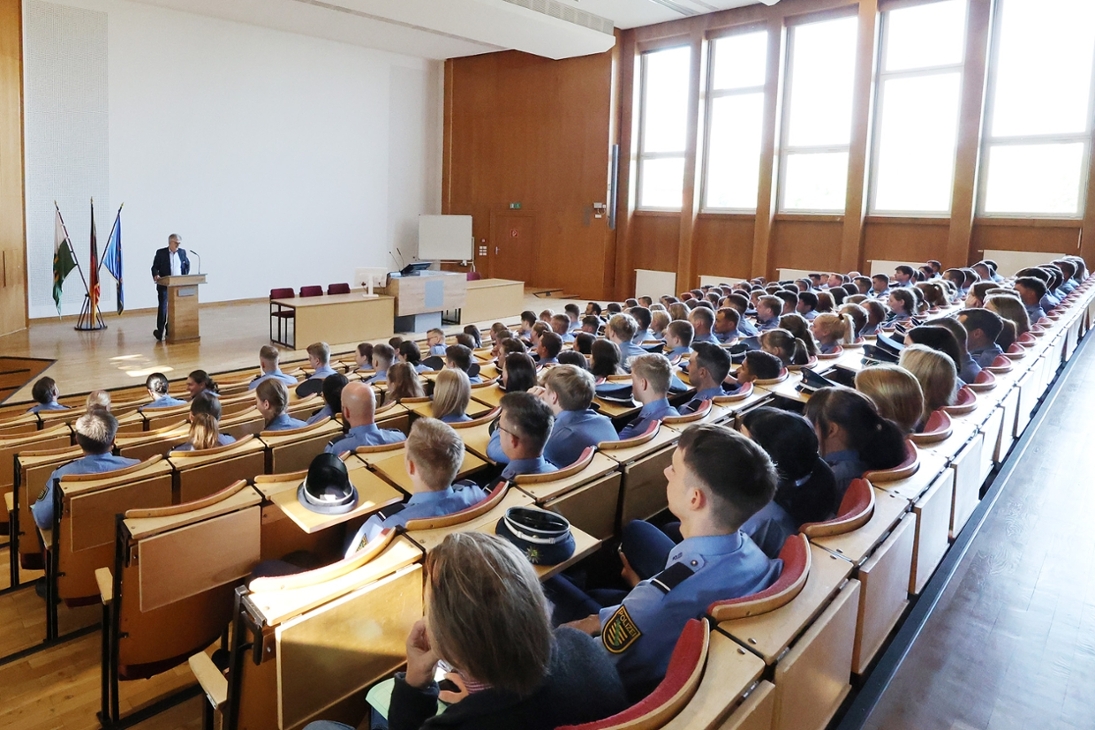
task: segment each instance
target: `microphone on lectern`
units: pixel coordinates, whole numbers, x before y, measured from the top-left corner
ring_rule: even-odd
[[[198,274],[201,275],[201,256],[197,251],[192,249],[188,249],[188,253],[195,255],[198,259]]]

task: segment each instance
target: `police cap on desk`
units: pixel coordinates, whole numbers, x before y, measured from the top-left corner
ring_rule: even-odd
[[[496,534],[511,542],[521,550],[532,565],[556,565],[571,557],[575,549],[575,543],[570,524],[565,517],[556,513],[529,507],[510,507],[496,525]]]
[[[315,457],[310,464],[306,478],[298,488],[297,496],[300,503],[311,511],[322,514],[341,514],[352,511],[358,505],[358,496],[356,488],[351,484],[345,464],[334,454],[322,453]]]

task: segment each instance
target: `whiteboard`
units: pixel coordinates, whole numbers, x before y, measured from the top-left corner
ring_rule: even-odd
[[[471,261],[473,249],[472,216],[462,215],[419,215],[419,236],[418,259],[424,261],[430,260],[459,261]]]

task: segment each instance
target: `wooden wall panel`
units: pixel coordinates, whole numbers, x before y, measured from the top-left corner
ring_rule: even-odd
[[[680,228],[680,214],[640,214],[632,217],[628,242],[630,271],[624,273],[624,287],[628,292],[634,287],[634,269],[648,269],[666,271],[676,271]]]
[[[445,82],[445,142],[442,197],[444,214],[472,214],[474,235],[494,252],[490,236],[490,212],[505,213],[510,203],[520,202],[522,212],[535,215],[537,244],[528,284],[538,287],[559,288],[583,298],[604,298],[605,267],[614,265],[607,217],[594,218],[592,204],[607,202],[608,170],[612,109],[613,66],[611,53],[554,61],[518,52],[502,52],[446,61]],[[475,261],[480,270],[490,274],[490,256]]]
[[[22,82],[22,37],[21,0],[0,0],[0,335],[26,328],[26,271],[23,159]]]
[[[727,216],[703,215],[697,219],[694,234],[694,261],[692,269],[698,275],[709,275],[739,278],[749,278],[752,267],[753,246],[755,219],[750,216]]]
[[[931,259],[938,259],[947,244],[949,227],[947,218],[932,222],[917,222],[906,220],[889,221],[884,219],[868,219],[865,228],[865,240],[863,256],[859,264],[860,271],[869,271],[871,267],[867,262],[874,260],[906,260],[914,262],[921,262]]]
[[[821,271],[834,271],[839,269],[843,226],[840,220],[823,221],[806,218],[799,220],[780,217],[776,220],[772,235],[773,261],[769,277],[780,268],[791,268],[814,269]]]
[[[1002,250],[1039,252],[1079,253],[1079,244],[1081,223],[1077,221],[1066,226],[1054,224],[1047,225],[1034,222],[1025,225],[1005,224],[1007,225],[975,223],[973,227],[971,261],[975,261],[981,258],[981,252],[985,250]]]

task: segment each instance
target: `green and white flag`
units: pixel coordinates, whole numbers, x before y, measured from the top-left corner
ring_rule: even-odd
[[[53,296],[59,315],[61,312],[61,302],[63,282],[67,276],[77,265],[70,241],[58,207],[55,205],[56,214],[55,219],[55,250],[53,262]]]

